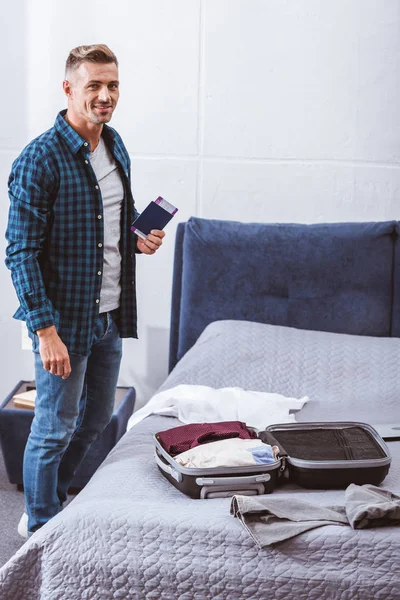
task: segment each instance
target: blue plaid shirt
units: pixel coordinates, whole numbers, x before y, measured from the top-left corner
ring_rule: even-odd
[[[89,159],[90,145],[64,120],[65,110],[58,114],[54,127],[31,142],[14,162],[9,179],[10,212],[6,237],[8,241],[6,264],[10,270],[20,305],[14,317],[25,321],[30,333],[54,324],[61,338],[71,353],[88,355],[91,347],[94,321],[98,314],[103,265],[103,210],[101,192]],[[136,313],[135,268],[136,237],[129,228],[136,215],[130,184],[130,159],[121,138],[113,128],[104,125],[102,135],[118,166],[124,187],[124,199],[121,214],[121,292],[119,318],[120,337],[137,337]]]

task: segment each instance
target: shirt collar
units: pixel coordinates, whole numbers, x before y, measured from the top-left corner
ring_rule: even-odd
[[[74,153],[77,153],[85,143],[88,144],[87,140],[80,136],[66,121],[64,117],[67,111],[66,108],[58,113],[54,126],[57,131],[64,139],[67,144]],[[107,145],[114,145],[114,130],[106,125],[103,125],[103,130],[102,134]]]

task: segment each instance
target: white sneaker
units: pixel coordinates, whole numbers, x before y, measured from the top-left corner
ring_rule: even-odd
[[[18,527],[17,529],[20,536],[26,539],[28,539],[28,516],[26,512],[24,512],[19,522]]]

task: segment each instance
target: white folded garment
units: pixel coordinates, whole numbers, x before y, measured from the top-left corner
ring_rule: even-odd
[[[209,468],[222,467],[253,466],[257,464],[265,464],[272,463],[276,460],[274,456],[274,449],[269,445],[264,443],[259,439],[247,439],[231,438],[203,444],[190,449],[174,457],[175,460],[182,466],[190,468]],[[256,449],[257,459],[255,457],[252,450]]]
[[[247,426],[261,430],[272,424],[281,423],[295,422],[295,416],[289,412],[293,410],[300,410],[308,400],[307,396],[300,399],[286,397],[279,394],[244,390],[238,387],[215,389],[207,386],[195,385],[180,385],[154,395],[145,406],[133,414],[129,419],[127,429],[129,429],[143,419],[151,414],[158,414],[177,417],[182,423],[195,423],[229,421],[238,421],[245,422]]]

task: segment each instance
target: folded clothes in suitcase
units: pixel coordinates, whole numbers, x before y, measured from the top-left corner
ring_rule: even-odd
[[[279,448],[277,459],[268,464],[260,464],[242,467],[190,468],[180,465],[163,446],[162,442],[166,432],[155,433],[155,460],[161,472],[177,489],[193,498],[204,498],[227,497],[235,494],[248,495],[266,494],[272,492],[279,481],[290,481],[303,487],[327,489],[347,487],[351,483],[362,484],[367,483],[378,485],[386,476],[390,468],[391,458],[386,444],[372,426],[356,422],[314,422],[310,423],[290,423],[273,425],[258,433],[258,437],[265,443]]]
[[[265,494],[271,492],[275,486],[281,464],[280,457],[267,464],[256,464],[248,466],[223,466],[211,468],[194,468],[181,465],[174,457],[179,453],[197,446],[222,440],[236,439],[249,440],[257,438],[255,430],[238,421],[210,423],[184,425],[155,434],[155,460],[161,472],[177,489],[193,498],[210,498],[231,496],[236,493],[251,495]]]

